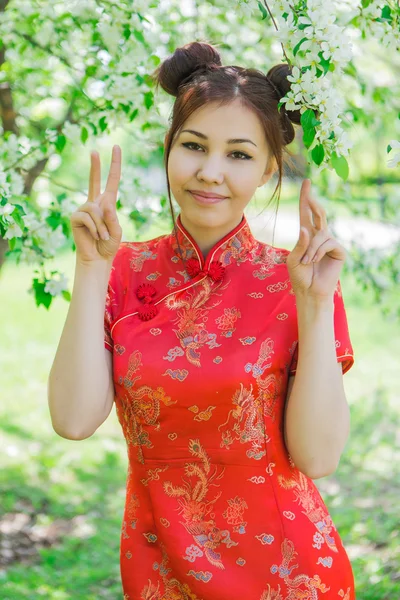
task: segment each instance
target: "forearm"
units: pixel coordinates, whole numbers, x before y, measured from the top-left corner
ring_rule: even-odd
[[[345,394],[342,372],[337,363],[334,329],[334,301],[321,303],[298,297],[297,302],[298,328],[298,361],[294,384],[287,404],[285,420],[285,437],[289,452],[296,466],[306,474],[316,478],[333,472],[336,468],[348,437],[350,428],[350,413]]]
[[[104,335],[104,316],[105,302],[111,266],[106,261],[84,266],[77,262],[72,297],[67,316],[48,380],[48,401],[53,427],[58,434],[69,439],[80,439],[96,427],[104,413],[107,394],[110,383],[110,378],[105,358]]]

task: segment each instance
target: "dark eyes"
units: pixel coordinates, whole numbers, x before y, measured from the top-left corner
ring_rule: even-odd
[[[238,154],[243,156],[245,158],[239,158],[241,159],[236,158],[235,160],[251,160],[252,157],[243,152],[237,151],[231,153],[232,155],[234,154]],[[201,147],[200,145],[194,142],[185,142],[187,143],[182,143],[182,146],[186,147],[190,150],[189,146],[194,146]]]

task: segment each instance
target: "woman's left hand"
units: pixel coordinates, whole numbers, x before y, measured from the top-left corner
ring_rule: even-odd
[[[302,184],[300,195],[300,234],[297,244],[287,257],[287,265],[292,286],[295,295],[321,300],[332,299],[339,279],[340,273],[346,258],[346,249],[334,239],[328,228],[325,210],[310,194],[311,184],[310,179],[305,179]],[[305,256],[309,259],[307,265],[301,262]],[[311,218],[314,217],[314,224]]]

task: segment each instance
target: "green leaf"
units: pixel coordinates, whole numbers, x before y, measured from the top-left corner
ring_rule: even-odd
[[[71,297],[71,293],[67,290],[63,290],[61,293],[64,298],[68,301],[71,301],[72,295]]]
[[[97,71],[97,66],[95,65],[88,65],[86,68],[86,76],[91,77],[95,75]]]
[[[161,60],[161,58],[157,55],[153,54],[148,58],[155,64],[153,65],[158,66],[160,64]]]
[[[316,119],[313,109],[307,109],[301,116],[301,124],[304,131],[308,130],[313,128],[321,122]]]
[[[142,225],[146,223],[146,219],[141,212],[136,209],[135,209],[130,212],[129,217],[136,225]]]
[[[66,135],[60,134],[57,138],[55,145],[56,149],[61,153],[63,150],[66,144],[67,140],[65,136]]]
[[[264,6],[260,1],[258,1],[258,5],[261,12],[263,16],[262,15],[262,20],[263,20],[269,16],[269,14],[265,7]]]
[[[327,59],[329,60],[324,59],[322,50],[321,52],[318,53],[319,58],[320,56],[320,61],[318,65],[319,66],[321,66],[323,70],[323,74],[325,75],[328,71],[330,67],[331,62],[331,58]]]
[[[390,6],[386,5],[382,8],[381,17],[382,19],[386,19],[391,20],[391,10]]]
[[[49,308],[51,304],[53,296],[51,294],[44,291],[45,286],[45,282],[40,282],[36,277],[33,281],[32,287],[35,293],[36,305],[38,306],[43,305],[47,308]]]
[[[392,148],[390,145],[390,143],[387,147],[387,153],[391,152]]]
[[[133,30],[133,33],[137,40],[143,44],[145,44],[145,39],[142,32],[137,30]]]
[[[331,163],[337,174],[340,177],[345,181],[348,179],[349,171],[349,166],[347,161],[344,156],[337,156],[336,152],[332,152],[331,159]]]
[[[295,57],[298,52],[302,43],[308,39],[307,37],[303,37],[294,48],[293,50],[293,54]]]
[[[303,138],[303,142],[307,149],[308,148],[309,148],[314,140],[316,133],[316,129],[314,128],[309,128],[304,131]]]
[[[89,136],[89,135],[88,131],[86,127],[82,126],[81,130],[81,134],[80,138],[83,144],[85,144]]]
[[[131,35],[131,31],[129,25],[130,24],[125,24],[123,30],[123,36],[126,40],[130,40],[129,39]]]
[[[136,109],[134,109],[130,116],[129,120],[130,120],[131,123],[136,117],[139,113],[139,111],[136,107]]]
[[[144,93],[144,104],[147,109],[150,109],[151,107],[154,103],[154,95],[152,91],[151,91]]]
[[[104,116],[99,120],[99,124],[98,122],[101,131],[104,132],[107,128],[108,127],[107,120],[106,116]]]
[[[366,8],[371,4],[373,0],[362,0],[361,2],[362,8]]]
[[[325,152],[322,144],[317,144],[319,145],[315,146],[311,152],[312,158],[315,163],[319,166],[323,161],[325,154]]]

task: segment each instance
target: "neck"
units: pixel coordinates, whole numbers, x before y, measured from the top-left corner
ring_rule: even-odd
[[[204,260],[212,248],[241,222],[242,216],[240,217],[239,221],[225,223],[220,227],[211,228],[199,226],[187,221],[185,216],[180,212],[180,217],[182,225],[195,241],[202,253]]]

